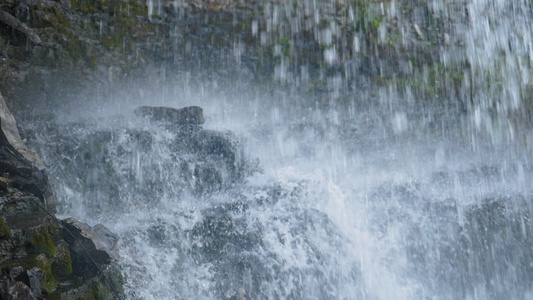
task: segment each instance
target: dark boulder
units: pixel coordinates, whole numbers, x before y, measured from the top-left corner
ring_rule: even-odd
[[[153,121],[181,125],[202,125],[205,121],[203,115],[203,111],[201,107],[195,106],[191,106],[178,109],[167,107],[161,107],[141,106],[134,110],[135,115],[147,118]]]
[[[73,218],[67,218],[61,222],[70,233],[67,232],[63,234],[66,241],[71,245],[70,250],[74,256],[72,257],[73,263],[76,259],[83,270],[93,269],[94,266],[88,255],[98,264],[106,264],[110,262],[112,257],[113,256],[117,255],[117,247],[118,237],[101,224],[92,227]],[[73,233],[74,237],[69,234]]]

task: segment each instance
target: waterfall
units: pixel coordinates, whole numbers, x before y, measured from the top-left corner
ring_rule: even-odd
[[[102,223],[120,236],[120,262],[126,278],[125,293],[128,299],[527,299],[533,296],[532,186],[531,111],[532,9],[528,1],[480,0],[420,1],[418,6],[400,1],[326,1],[293,0],[280,2],[264,1],[261,11],[249,21],[253,45],[273,50],[260,57],[250,53],[244,37],[236,36],[226,44],[196,50],[196,41],[183,38],[192,21],[210,23],[184,9],[176,8],[172,41],[175,65],[165,66],[147,80],[109,97],[42,124],[35,122],[25,128],[47,165],[61,216],[72,216],[91,225]],[[137,105],[203,106],[206,122],[202,129],[158,124],[132,115]],[[162,1],[149,1],[151,18],[162,13]],[[232,23],[240,22],[236,13]]]

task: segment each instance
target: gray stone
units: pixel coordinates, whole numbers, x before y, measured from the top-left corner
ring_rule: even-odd
[[[6,281],[0,288],[0,298],[4,300],[36,300],[38,299],[32,292],[28,286],[21,282],[15,281]]]
[[[196,106],[191,106],[178,109],[167,107],[161,107],[141,106],[134,110],[135,115],[143,117],[148,118],[153,121],[162,122],[181,125],[202,125],[205,121],[203,115],[203,108]]]
[[[112,232],[102,224],[97,224],[91,228],[92,234],[95,239],[93,240],[97,249],[105,251],[109,253],[111,257],[116,258],[118,257],[118,236]]]
[[[23,267],[21,266],[20,266],[12,268],[9,272],[9,274],[12,279],[16,280],[16,278],[20,276],[24,271]]]
[[[70,238],[71,250],[80,257],[87,257],[87,253],[85,251],[98,263],[108,263],[112,257],[116,258],[118,255],[117,247],[118,237],[102,225],[97,225],[92,227],[87,224],[80,222],[73,218],[68,218],[61,221],[70,232],[75,235],[76,241],[69,234],[64,237],[68,241]]]
[[[41,225],[47,218],[47,215],[37,204],[40,200],[35,196],[27,192],[21,192],[16,189],[11,189],[7,195],[0,196],[0,212],[11,229],[22,229],[24,230],[28,228]]]
[[[36,267],[35,266],[32,270],[28,270],[27,272],[29,279],[29,285],[32,291],[36,296],[40,296],[42,291],[42,283],[45,277],[45,272],[42,270]]]

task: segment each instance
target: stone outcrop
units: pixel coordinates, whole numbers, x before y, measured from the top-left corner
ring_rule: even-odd
[[[72,251],[77,255],[84,258],[88,252],[91,257],[102,262],[107,262],[111,261],[111,258],[118,258],[118,251],[117,244],[119,238],[103,225],[99,224],[92,227],[86,224],[80,222],[73,218],[68,218],[62,221],[63,224],[68,231],[74,235],[66,240],[70,242]]]
[[[116,253],[117,237],[102,225],[92,227],[70,218],[61,223],[53,216],[54,204],[48,200],[53,199],[43,165],[36,153],[25,146],[19,134],[14,117],[10,113],[4,100],[0,94],[0,117],[1,121],[0,142],[0,299],[77,299],[110,298],[112,291],[99,270],[104,270],[108,278],[120,280],[120,272],[113,266],[112,253]]]

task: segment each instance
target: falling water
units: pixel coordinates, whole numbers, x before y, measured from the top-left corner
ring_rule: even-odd
[[[531,7],[528,1],[480,0],[454,1],[419,1],[419,6],[396,0],[362,4],[356,1],[264,1],[262,12],[249,23],[255,45],[273,49],[271,56],[256,58],[265,66],[271,65],[271,76],[261,77],[246,67],[250,58],[243,40],[235,37],[220,71],[199,70],[215,58],[196,56],[199,64],[171,75],[166,68],[132,91],[121,91],[99,103],[95,112],[83,106],[83,119],[76,113],[59,117],[53,124],[35,131],[34,143],[47,163],[62,215],[75,217],[91,224],[102,223],[120,236],[120,261],[126,278],[125,293],[129,299],[523,299],[533,298],[532,184],[530,110],[532,46]],[[174,106],[201,105],[207,120],[203,130],[156,125],[132,115],[133,108],[140,104]],[[176,27],[176,54],[195,55],[194,44],[180,40],[182,27]],[[319,46],[319,64],[313,63],[305,46],[314,43]],[[161,14],[164,1],[149,1],[151,18]],[[187,18],[187,11],[177,9],[176,22]]]

